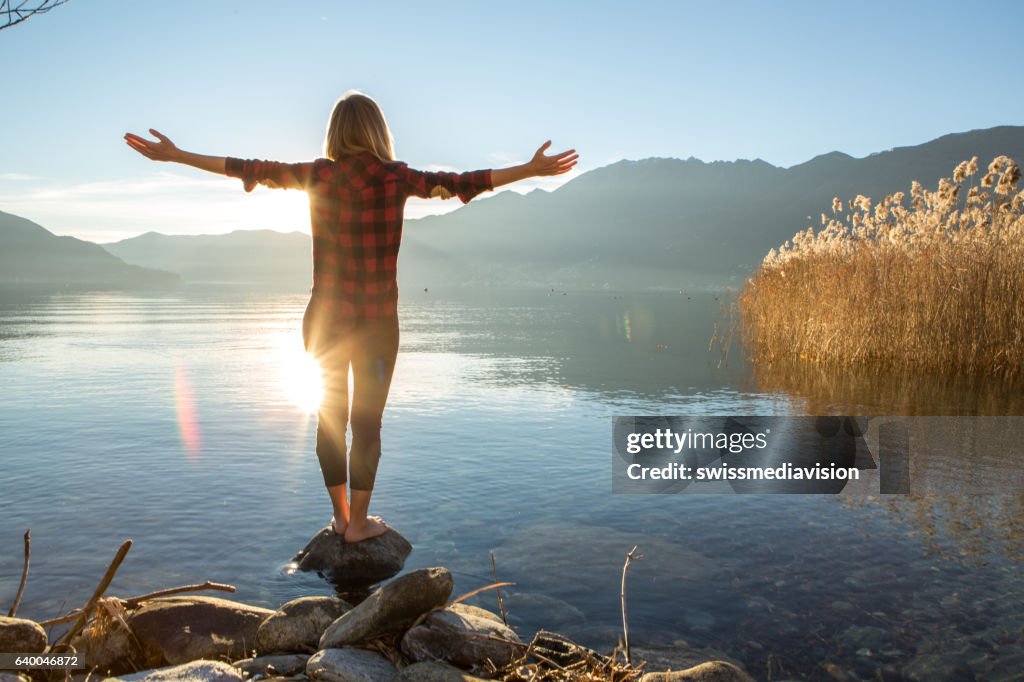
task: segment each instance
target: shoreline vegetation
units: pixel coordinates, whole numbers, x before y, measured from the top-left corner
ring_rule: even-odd
[[[753,682],[740,665],[691,648],[680,652],[681,670],[659,653],[656,666],[640,660],[644,650],[630,647],[626,598],[628,568],[639,558],[636,546],[624,556],[621,589],[623,635],[608,656],[574,642],[566,636],[541,629],[526,643],[509,626],[501,588],[515,583],[499,581],[493,555],[494,582],[452,599],[453,577],[444,567],[422,568],[401,575],[370,591],[361,583],[338,595],[310,595],[290,600],[274,610],[216,597],[184,594],[201,591],[235,592],[234,586],[209,581],[166,589],[128,598],[104,595],[132,545],[130,538],[121,545],[91,597],[80,608],[55,618],[38,622],[16,616],[30,570],[30,531],[24,535],[24,564],[17,594],[6,616],[0,614],[0,651],[30,654],[79,654],[85,664],[76,669],[0,670],[0,682],[54,681],[239,682],[245,680],[351,682],[564,682]],[[391,528],[378,548],[376,538],[348,546],[326,526],[292,561],[313,558],[317,563],[332,556],[336,568],[349,570],[383,559],[389,573],[398,573],[411,545]],[[466,599],[494,590],[499,613],[463,603]],[[68,623],[70,627],[54,638],[53,627]],[[653,667],[669,669],[651,673]]]
[[[890,373],[907,371],[934,375],[986,377],[1013,383],[1024,378],[1024,191],[1016,191],[1021,172],[1017,163],[1004,155],[994,159],[978,182],[977,156],[956,166],[951,178],[941,178],[933,191],[914,181],[907,206],[901,191],[874,202],[862,194],[845,204],[834,198],[831,215],[822,212],[819,232],[809,226],[777,250],[772,249],[738,294],[737,307],[744,340],[756,367],[790,363],[843,370],[856,369]]]

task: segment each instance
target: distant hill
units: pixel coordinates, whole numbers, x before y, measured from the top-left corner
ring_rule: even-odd
[[[102,245],[105,249],[126,261],[156,268],[172,270],[181,274],[186,281],[192,283],[241,283],[308,290],[311,284],[311,241],[308,234],[297,232],[283,233],[270,230],[240,230],[223,235],[193,235],[171,236],[153,232],[117,242]]]
[[[176,274],[128,264],[93,243],[66,236],[57,236],[36,223],[21,217],[0,211],[0,286],[54,286],[78,288],[115,288],[124,289],[173,287],[181,284],[181,278]]]
[[[308,234],[297,232],[284,233],[270,230],[240,230],[222,235],[168,235],[152,232],[117,242],[102,244],[103,248],[127,261],[150,267],[175,270],[189,283],[230,283],[250,286],[304,291],[309,289],[312,280],[311,239]],[[461,266],[452,255],[432,248],[427,244],[417,244],[413,258],[403,255],[400,270],[400,286],[436,281],[438,272],[444,272],[443,283],[457,283],[470,278],[470,270]],[[407,226],[416,222],[407,220]]]

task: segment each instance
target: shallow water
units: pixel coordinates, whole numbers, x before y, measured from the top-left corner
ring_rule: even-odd
[[[758,679],[827,678],[826,662],[865,679],[1010,679],[1024,667],[1024,581],[1020,576],[1022,491],[997,487],[987,496],[870,499],[788,495],[611,495],[610,416],[633,414],[723,415],[820,413],[846,410],[878,414],[1014,414],[1019,409],[998,385],[938,390],[855,391],[830,380],[766,380],[733,356],[723,368],[708,342],[720,313],[718,294],[479,293],[473,297],[403,291],[402,349],[384,422],[383,453],[373,507],[415,544],[406,569],[442,564],[454,570],[458,595],[491,582],[491,551],[501,579],[515,582],[506,600],[512,622],[526,638],[541,626],[609,651],[621,630],[618,592],[624,555],[635,543],[643,557],[629,572],[630,640],[646,647],[685,642],[739,658]],[[120,597],[207,579],[235,584],[238,599],[272,608],[293,597],[331,591],[319,577],[287,572],[287,560],[331,517],[313,448],[315,426],[299,332],[304,295],[187,288],[172,295],[105,293],[10,297],[0,302],[0,608],[6,611],[18,586],[24,529],[32,528],[32,566],[19,615],[43,620],[82,605],[125,537],[136,542],[109,590]],[[472,600],[495,609],[493,592]]]

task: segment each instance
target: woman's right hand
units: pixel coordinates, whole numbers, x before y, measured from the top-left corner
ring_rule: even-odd
[[[152,141],[131,133],[127,133],[123,136],[127,144],[141,154],[154,161],[179,161],[180,151],[170,139],[154,129],[149,129],[150,133],[156,137],[158,141]]]

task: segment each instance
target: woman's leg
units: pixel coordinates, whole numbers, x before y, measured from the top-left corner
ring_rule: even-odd
[[[345,535],[346,541],[355,542],[382,534],[387,528],[379,519],[368,517],[367,513],[381,453],[381,441],[380,436],[382,417],[392,378],[399,345],[399,330],[397,317],[363,321],[357,344],[352,351],[352,362],[354,383],[351,418],[352,430],[352,445],[350,455],[350,470],[351,504],[349,522]]]
[[[326,330],[310,324],[310,310],[304,318],[304,335],[307,350],[313,352],[321,366],[324,382],[324,393],[318,412],[316,451],[324,481],[333,506],[335,533],[344,534],[347,528],[350,514],[346,491],[347,472],[346,459],[346,434],[348,419],[348,379],[352,336],[348,333],[328,336]],[[310,343],[312,333],[318,338],[315,343]]]

